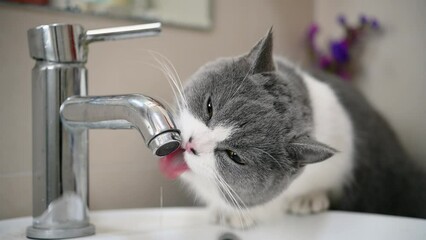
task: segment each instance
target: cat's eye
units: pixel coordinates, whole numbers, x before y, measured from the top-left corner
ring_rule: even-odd
[[[213,112],[213,108],[210,96],[207,101],[207,104],[206,108],[208,115],[208,116],[209,121],[212,117]]]
[[[227,150],[225,151],[227,155],[231,160],[240,165],[245,165],[245,162],[234,152],[230,150]]]

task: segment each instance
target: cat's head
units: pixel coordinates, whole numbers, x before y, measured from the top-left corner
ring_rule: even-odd
[[[192,76],[185,87],[183,106],[179,114],[178,123],[183,141],[182,147],[186,149],[184,158],[190,170],[187,174],[193,174],[216,182],[217,187],[222,189],[224,200],[232,204],[234,198],[240,198],[246,206],[258,205],[269,201],[281,193],[300,172],[306,164],[316,163],[333,156],[334,150],[312,139],[310,135],[312,130],[312,117],[308,94],[299,76],[292,68],[275,65],[272,50],[272,31],[256,44],[248,53],[238,57],[220,59],[205,65]]]

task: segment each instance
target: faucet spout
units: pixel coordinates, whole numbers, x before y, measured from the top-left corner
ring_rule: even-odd
[[[72,96],[62,103],[60,110],[60,115],[64,126],[70,130],[74,129],[89,128],[125,129],[134,128],[138,130],[144,140],[147,147],[157,156],[164,156],[172,152],[180,146],[181,138],[175,124],[170,114],[162,104],[150,97],[139,94],[130,94],[128,95],[100,96],[85,97],[79,96]]]
[[[27,228],[27,237],[34,239],[60,239],[86,236],[95,234],[95,227],[89,222],[88,197],[89,193],[88,128],[126,129],[133,128],[139,131],[147,147],[157,156],[167,155],[180,146],[180,133],[177,129],[171,115],[164,106],[154,99],[140,94],[88,97],[88,71],[85,65],[88,58],[88,47],[92,42],[115,40],[157,35],[161,30],[161,23],[139,25],[90,30],[86,31],[83,26],[76,24],[56,24],[42,25],[28,30],[28,39],[30,54],[36,63],[32,71],[32,92],[33,152],[32,156],[33,176],[33,224]]]

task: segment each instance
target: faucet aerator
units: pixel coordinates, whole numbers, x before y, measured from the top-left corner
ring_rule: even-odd
[[[148,146],[155,155],[160,157],[165,156],[173,152],[180,147],[180,137],[178,132],[167,132],[159,135],[152,139],[148,145]]]

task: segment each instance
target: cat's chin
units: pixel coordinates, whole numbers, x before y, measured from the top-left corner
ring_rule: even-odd
[[[184,159],[184,153],[185,149],[179,148],[170,154],[166,156],[161,158],[159,162],[160,170],[163,174],[166,177],[170,179],[175,179],[181,175],[183,173],[189,170],[189,168]]]

